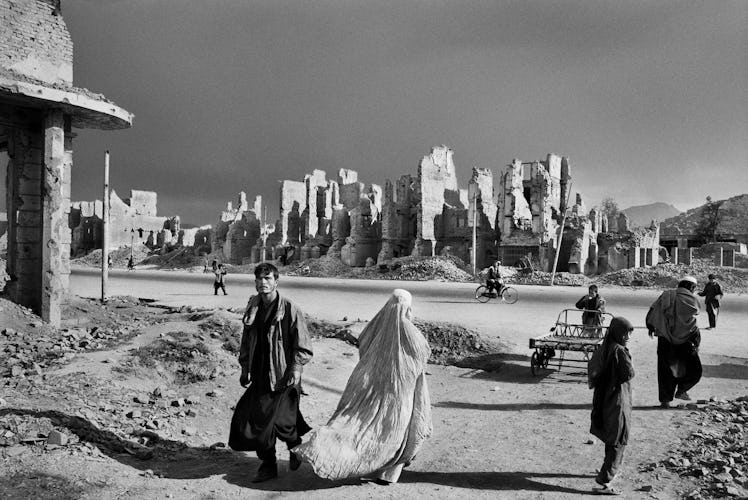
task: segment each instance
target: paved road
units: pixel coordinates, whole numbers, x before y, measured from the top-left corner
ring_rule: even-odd
[[[326,278],[308,278],[281,276],[279,289],[310,315],[327,320],[369,320],[384,303],[392,290],[399,287],[409,290],[414,295],[414,313],[418,318],[453,322],[478,330],[482,335],[501,338],[520,353],[527,354],[527,339],[546,333],[562,309],[572,306],[585,292],[584,288],[568,287],[518,286],[520,298],[516,304],[509,305],[493,301],[481,305],[472,298],[476,284],[461,283],[361,280]],[[161,304],[209,307],[242,307],[254,289],[253,275],[229,274],[226,285],[229,296],[213,296],[212,274],[166,271],[137,270],[133,272],[114,270],[109,275],[109,295],[127,295],[155,299]],[[704,344],[704,352],[748,358],[748,295],[728,295],[724,301],[718,329],[714,331],[703,331],[704,337],[710,340]],[[627,317],[637,326],[644,327],[644,317],[650,304],[658,294],[657,290],[601,289],[601,294],[606,298],[609,312]],[[72,292],[80,296],[99,297],[101,293],[99,270],[89,268],[74,268],[70,279]],[[707,319],[704,311],[698,320],[705,327]]]

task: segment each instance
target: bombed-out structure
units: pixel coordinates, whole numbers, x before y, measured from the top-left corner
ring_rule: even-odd
[[[341,168],[335,180],[328,179],[325,171],[315,170],[301,181],[283,180],[280,189],[280,218],[273,227],[259,220],[263,213],[259,196],[252,210],[240,200],[240,210],[224,212],[214,237],[214,248],[222,247],[224,257],[234,263],[253,262],[265,259],[302,260],[327,255],[337,257],[348,266],[367,266],[405,256],[452,255],[483,268],[498,258],[506,265],[514,265],[523,259],[530,260],[537,269],[551,271],[558,251],[557,270],[586,274],[654,264],[658,262],[659,230],[657,225],[644,229],[631,230],[625,217],[609,217],[595,208],[587,212],[579,194],[567,208],[572,178],[568,158],[550,154],[543,160],[528,162],[515,160],[500,169],[496,179],[491,169],[474,167],[466,189],[459,187],[451,148],[439,145],[422,158],[415,174],[405,174],[394,182],[387,180],[383,186],[360,182],[356,171]],[[559,247],[559,234],[563,225],[563,232]]]
[[[133,116],[101,95],[73,86],[73,43],[61,14],[60,0],[0,0],[0,151],[5,151],[9,159],[6,171],[7,235],[7,272],[10,278],[4,289],[10,299],[35,311],[46,321],[59,325],[61,301],[68,287],[70,269],[69,262],[71,235],[68,226],[73,150],[74,128],[123,129],[131,126]]]
[[[180,216],[166,217],[157,215],[157,193],[151,191],[131,190],[129,198],[121,199],[112,189],[109,195],[109,240],[111,248],[141,244],[154,248],[162,248],[166,246],[186,246],[193,247],[198,251],[210,251],[211,226],[194,228],[181,228]],[[71,233],[71,257],[77,257],[95,249],[100,249],[103,245],[103,204],[101,200],[93,201],[77,201],[72,203],[68,219],[68,223]]]

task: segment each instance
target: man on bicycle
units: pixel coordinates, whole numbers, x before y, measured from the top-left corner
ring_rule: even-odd
[[[496,291],[497,295],[500,295],[501,291],[504,287],[504,286],[500,270],[501,261],[497,260],[493,265],[488,268],[488,272],[486,282],[486,286],[489,292]]]

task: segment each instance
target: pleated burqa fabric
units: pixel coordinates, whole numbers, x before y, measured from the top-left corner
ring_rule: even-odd
[[[428,342],[410,320],[412,298],[409,292],[397,288],[385,305],[366,326],[359,338],[359,360],[350,377],[337,408],[327,424],[310,433],[310,440],[293,449],[304,461],[309,462],[318,476],[334,480],[350,477],[374,477],[390,482],[397,482],[403,467],[413,460],[424,441],[430,436],[432,429],[430,400],[425,375],[425,367],[430,354]]]

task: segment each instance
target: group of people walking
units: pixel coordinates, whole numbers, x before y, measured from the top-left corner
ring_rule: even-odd
[[[430,353],[429,343],[412,321],[412,296],[407,290],[396,289],[382,308],[366,326],[359,337],[359,360],[349,378],[336,409],[325,426],[312,430],[305,420],[299,407],[303,369],[313,356],[308,330],[301,309],[278,292],[278,270],[273,264],[263,263],[254,268],[256,294],[250,298],[244,315],[239,360],[241,369],[240,384],[247,388],[235,408],[230,427],[229,446],[236,451],[255,451],[261,463],[252,481],[261,482],[278,477],[276,440],[284,442],[289,451],[289,470],[295,471],[306,461],[320,477],[336,480],[352,477],[369,479],[382,485],[397,482],[404,467],[408,466],[432,431],[431,409],[425,369]],[[614,317],[608,326],[605,339],[595,355],[599,368],[590,373],[590,385],[594,388],[590,432],[605,443],[604,461],[595,479],[599,486],[595,493],[618,494],[611,484],[621,464],[630,433],[632,408],[631,383],[635,372],[627,344],[634,327],[625,317]],[[676,289],[663,292],[648,311],[646,322],[650,334],[658,337],[658,383],[661,406],[668,407],[674,398],[689,399],[688,392],[701,378],[701,365],[698,358],[699,332],[695,317],[700,309],[695,295],[696,279],[684,276]],[[595,286],[576,304],[585,314],[584,323],[600,328],[605,303]],[[721,297],[721,288],[710,278],[711,287],[700,294],[718,301]]]
[[[619,493],[610,485],[622,461],[631,426],[632,399],[630,383],[635,373],[631,356],[626,346],[634,326],[624,317],[614,317],[609,324],[605,339],[590,361],[588,372],[591,386],[594,390],[590,432],[605,444],[605,453],[603,463],[595,480],[599,486],[597,493],[615,495]],[[698,352],[701,336],[696,318],[700,311],[700,305],[696,295],[697,279],[685,275],[678,283],[676,289],[663,291],[649,309],[645,320],[649,336],[658,338],[657,361],[658,397],[662,409],[671,407],[673,399],[690,400],[689,390],[701,380],[702,368]],[[589,286],[589,293],[576,303],[576,307],[583,310],[582,321],[585,326],[598,327],[602,324],[602,315],[605,311],[605,301],[599,295],[597,286]],[[710,274],[708,283],[698,295],[704,296],[709,316],[709,328],[715,328],[722,291],[714,275]]]

